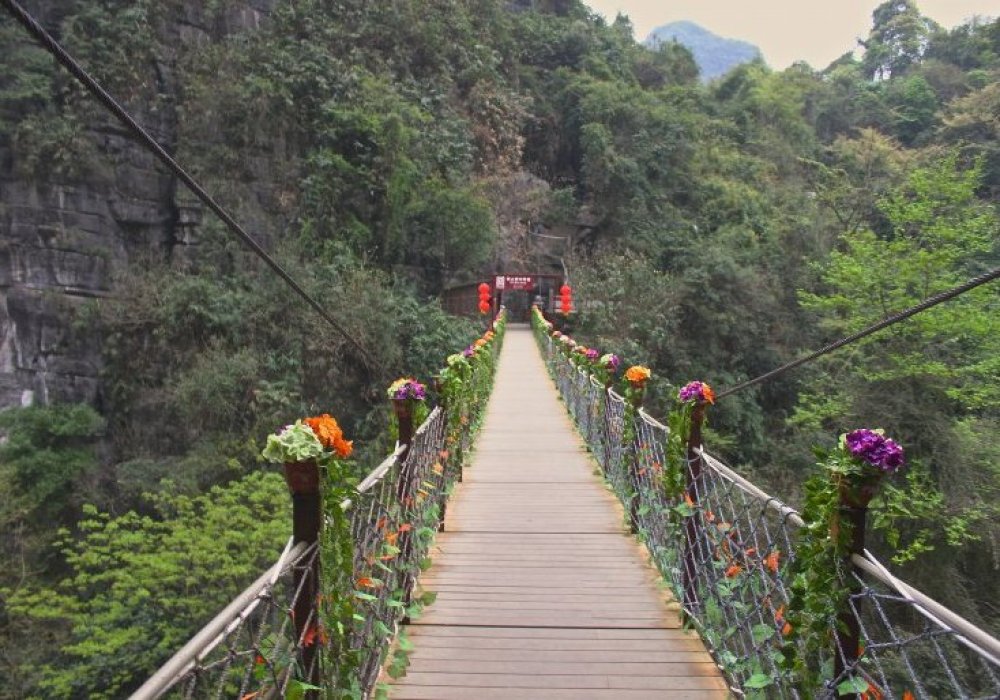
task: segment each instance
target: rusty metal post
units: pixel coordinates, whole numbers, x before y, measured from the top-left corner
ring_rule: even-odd
[[[700,549],[700,521],[696,512],[684,520],[685,537],[683,561],[684,611],[697,611],[700,605],[697,587],[698,550]],[[687,443],[687,460],[685,497],[687,501],[697,506],[699,499],[698,487],[702,471],[702,459],[697,450],[702,447],[703,440],[702,435],[705,413],[705,403],[699,400],[692,409],[691,423]]]
[[[848,578],[845,582],[845,598],[838,616],[834,654],[835,678],[839,678],[846,672],[855,667],[861,654],[861,634],[859,621],[849,604],[851,594],[859,593],[860,583],[852,576],[862,577],[862,571],[854,566],[851,560],[853,554],[863,554],[865,546],[868,503],[874,494],[873,490],[859,494],[841,484],[840,501],[837,512],[831,523],[831,537],[835,543],[841,541],[840,528],[847,526],[850,531],[843,557],[844,571],[848,572]],[[847,697],[853,697],[856,693],[848,693]]]
[[[302,640],[311,635],[313,641],[304,645],[301,650],[302,669],[307,675],[308,683],[319,686],[320,672],[317,654],[321,636],[314,631],[319,625],[318,597],[319,593],[320,559],[318,551],[309,557],[310,565],[303,567],[295,567],[293,574],[293,590],[297,592],[293,607],[293,618],[296,640]],[[311,546],[318,542],[322,524],[322,505],[319,468],[316,462],[311,461],[285,465],[285,476],[291,492],[293,511],[293,543],[304,543]],[[306,698],[317,697],[314,690]]]

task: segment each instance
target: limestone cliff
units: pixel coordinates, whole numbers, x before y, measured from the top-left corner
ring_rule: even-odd
[[[197,240],[200,210],[148,152],[98,109],[87,109],[82,135],[87,144],[87,155],[75,168],[58,170],[26,166],[28,155],[17,137],[20,124],[37,105],[14,103],[14,113],[8,112],[0,130],[0,407],[66,401],[100,403],[98,379],[101,365],[99,343],[86,323],[86,305],[91,298],[114,294],[113,281],[116,271],[149,255],[170,256]],[[186,52],[231,34],[258,27],[272,8],[273,0],[230,1],[209,13],[199,1],[170,2],[151,25],[155,41],[149,57],[132,66],[139,83],[121,97],[136,117],[170,151],[177,149],[179,104],[183,87],[178,77],[178,60]],[[28,7],[60,39],[66,32],[66,18],[76,3],[34,2]],[[36,51],[25,33],[4,16],[0,52]],[[66,75],[49,61],[53,103],[74,89]],[[11,88],[10,82],[0,77],[0,86]],[[86,66],[100,73],[101,66]]]

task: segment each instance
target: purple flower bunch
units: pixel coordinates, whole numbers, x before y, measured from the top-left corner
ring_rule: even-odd
[[[412,378],[398,381],[394,384],[392,398],[395,400],[403,400],[412,399],[421,401],[426,399],[426,386]]]
[[[475,354],[475,348],[471,345],[464,349],[462,353],[464,357],[468,358]]]
[[[617,372],[621,364],[621,359],[616,355],[612,353],[607,353],[600,358],[600,363],[605,369],[609,370],[613,373]]]
[[[845,445],[847,450],[852,456],[885,473],[890,474],[896,473],[905,463],[904,451],[901,446],[891,439],[886,437],[879,431],[868,429],[859,429],[848,433],[845,437]]]
[[[687,402],[693,400],[701,400],[709,403],[714,404],[715,396],[714,392],[708,384],[700,381],[692,381],[679,390],[678,397],[681,402]]]
[[[585,355],[588,361],[593,362],[598,359],[600,355],[599,351],[593,348],[589,348],[591,349],[587,349]]]

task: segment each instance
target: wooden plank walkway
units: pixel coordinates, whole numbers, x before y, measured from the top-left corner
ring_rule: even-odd
[[[437,536],[432,567],[420,578],[423,589],[437,592],[437,599],[407,631],[415,646],[407,674],[390,689],[394,700],[534,698],[590,700],[646,698],[707,700],[727,697],[723,681],[696,634],[682,630],[675,605],[658,584],[660,576],[646,563],[641,547],[624,531],[622,507],[603,485],[546,372],[529,328],[509,326],[494,391],[472,461],[448,508],[445,532]]]

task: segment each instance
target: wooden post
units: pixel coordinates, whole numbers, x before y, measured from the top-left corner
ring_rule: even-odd
[[[861,635],[859,620],[849,606],[850,595],[859,592],[860,585],[852,576],[862,577],[862,572],[850,561],[853,554],[862,554],[865,548],[867,514],[869,501],[874,494],[874,488],[861,490],[860,494],[847,487],[842,481],[839,490],[840,501],[837,512],[831,523],[831,537],[835,543],[841,539],[840,528],[846,526],[850,528],[850,537],[843,555],[844,571],[848,572],[848,578],[845,582],[845,597],[838,615],[838,621],[836,633],[836,648],[834,649],[835,679],[840,677],[855,666],[860,656]],[[856,693],[847,693],[846,697],[854,697]]]
[[[684,608],[687,611],[697,611],[700,605],[697,588],[697,573],[698,559],[697,554],[700,547],[699,519],[696,512],[684,520],[685,535],[683,569]],[[691,423],[687,444],[687,466],[686,473],[687,481],[685,491],[686,499],[695,505],[699,503],[698,485],[702,471],[702,462],[697,450],[702,447],[702,431],[705,413],[705,403],[699,400],[692,409]]]
[[[322,504],[320,488],[319,467],[313,460],[306,462],[285,464],[285,477],[291,491],[293,510],[293,543],[304,543],[312,545],[318,542],[322,524]],[[307,567],[296,567],[293,571],[293,590],[298,592],[293,607],[293,618],[296,640],[301,640],[309,634],[309,628],[317,628],[320,622],[318,608],[320,565],[319,553],[315,552],[311,557],[311,564]],[[320,674],[317,653],[321,636],[314,631],[312,635],[313,641],[301,649],[302,668],[308,675],[308,683],[319,686]],[[307,698],[317,698],[315,691],[308,691]]]

